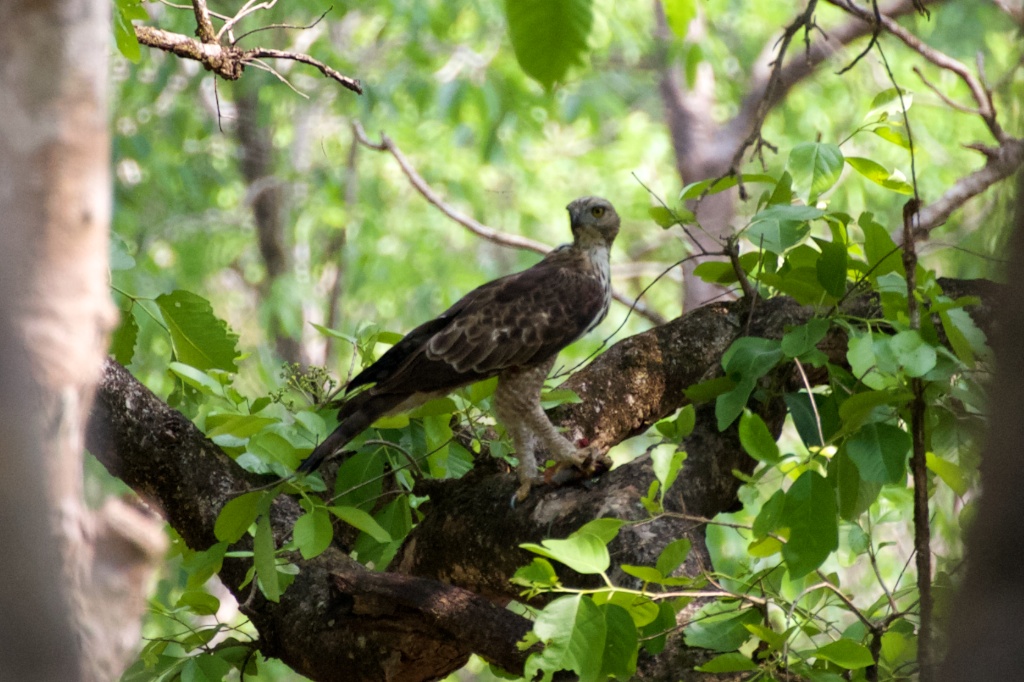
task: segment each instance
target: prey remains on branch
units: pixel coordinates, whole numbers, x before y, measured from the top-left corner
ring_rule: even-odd
[[[620,218],[609,201],[598,197],[581,197],[567,206],[574,241],[550,252],[541,262],[524,271],[500,278],[475,289],[436,318],[417,327],[347,385],[346,392],[371,384],[370,388],[350,396],[338,412],[339,425],[299,466],[299,472],[311,472],[382,416],[405,411],[471,383],[495,376],[499,377],[494,400],[496,415],[513,440],[519,462],[517,498],[523,500],[538,477],[537,450],[558,462],[582,465],[592,453],[578,448],[555,429],[540,405],[541,389],[559,351],[594,328],[607,314],[611,296],[609,251],[620,227]]]

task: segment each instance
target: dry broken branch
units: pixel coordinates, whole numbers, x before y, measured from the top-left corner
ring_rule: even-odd
[[[267,58],[289,60],[313,66],[326,76],[339,83],[344,87],[358,94],[362,94],[362,87],[359,80],[342,74],[326,64],[306,54],[290,51],[258,47],[247,49],[242,49],[232,44],[225,45],[215,41],[210,42],[148,26],[135,26],[136,36],[140,44],[162,50],[183,58],[191,59],[200,62],[207,69],[227,80],[236,80],[241,77],[246,65],[254,64],[257,60]]]

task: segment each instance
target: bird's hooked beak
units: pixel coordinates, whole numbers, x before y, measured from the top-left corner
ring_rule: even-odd
[[[575,201],[566,206],[566,210],[568,211],[571,225],[576,225],[579,219],[578,206]]]

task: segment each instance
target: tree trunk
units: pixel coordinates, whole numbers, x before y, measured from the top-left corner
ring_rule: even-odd
[[[124,536],[85,507],[82,495],[83,434],[114,314],[108,290],[107,258],[110,205],[107,58],[110,48],[110,4],[107,0],[13,1],[0,6],[0,314],[0,518],[0,540],[6,550],[0,560],[0,612],[11,625],[0,639],[0,679],[111,680],[119,675],[139,634],[138,619],[146,605],[141,590],[131,600],[133,580],[123,573],[147,564],[152,554]],[[126,510],[113,503],[113,513]]]

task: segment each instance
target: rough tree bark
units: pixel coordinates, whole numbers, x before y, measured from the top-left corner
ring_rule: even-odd
[[[410,534],[388,573],[374,573],[349,558],[342,540],[312,561],[294,557],[302,572],[278,604],[267,602],[258,592],[239,589],[248,561],[226,560],[220,576],[260,631],[260,649],[316,680],[429,680],[459,668],[472,651],[513,672],[521,672],[527,654],[513,645],[530,624],[501,606],[519,595],[508,581],[515,569],[531,560],[517,543],[564,535],[595,517],[646,518],[639,500],[654,478],[648,457],[643,457],[606,475],[557,487],[541,486],[514,510],[509,504],[517,484],[512,474],[487,472],[487,459],[460,481],[425,481],[416,491],[431,494],[425,520]],[[684,404],[683,387],[716,373],[722,353],[737,336],[752,334],[779,339],[786,326],[804,323],[814,312],[780,297],[751,306],[744,301],[707,306],[667,324],[618,343],[568,381],[584,402],[562,407],[553,416],[571,432],[606,447],[639,433]],[[109,361],[90,423],[88,446],[112,472],[164,510],[168,520],[194,549],[214,544],[213,527],[218,511],[228,499],[263,482],[242,470],[180,414],[171,410],[114,363]],[[738,482],[731,470],[751,470],[755,463],[743,453],[732,430],[719,434],[710,409],[700,408],[697,429],[685,445],[689,453],[684,474],[667,497],[668,510],[707,517],[735,506]],[[701,525],[676,516],[625,529],[611,548],[614,564],[651,564],[666,543],[685,534],[696,548],[681,571],[695,576],[708,566]],[[723,679],[691,672],[704,652],[688,649],[677,638],[658,659],[642,659],[637,680]],[[278,497],[271,512],[275,536],[283,540],[301,511],[293,499]],[[990,287],[973,283],[943,281],[948,294],[991,296]],[[785,409],[777,402],[756,406],[771,427],[779,428]],[[838,361],[845,355],[845,339],[837,333],[823,341],[823,348]],[[878,313],[871,299],[851,301],[853,315],[870,317]],[[972,311],[983,325],[992,313],[982,305]],[[633,579],[613,568],[613,578],[628,586]],[[791,380],[786,369],[770,379],[780,385]],[[581,576],[565,575],[567,582],[583,583]],[[250,547],[243,538],[235,549]]]
[[[981,465],[982,491],[978,513],[967,534],[968,571],[954,605],[947,630],[949,653],[944,665],[938,668],[936,677],[943,682],[965,682],[979,679],[1006,680],[1019,678],[1024,670],[1024,630],[1020,625],[1024,616],[1024,564],[1020,551],[1021,493],[1024,483],[1020,463],[1021,444],[1024,440],[1024,422],[1021,418],[1021,387],[1024,382],[1024,356],[1020,351],[1020,340],[1024,335],[1024,308],[1020,305],[1024,292],[1024,173],[1018,173],[1016,220],[1007,275],[1008,284],[1001,299],[1004,314],[994,342],[997,364],[991,395],[990,432]]]
[[[111,5],[105,0],[6,2],[0,8],[0,315],[0,540],[6,550],[0,560],[0,612],[9,625],[0,638],[0,679],[115,679],[129,660],[140,632],[139,618],[145,607],[146,567],[162,555],[159,539],[149,543],[148,528],[162,539],[161,524],[115,501],[96,514],[86,509],[82,495],[83,434],[114,314],[107,287],[107,257],[110,202],[107,62]],[[126,537],[124,518],[142,525],[141,538]]]

